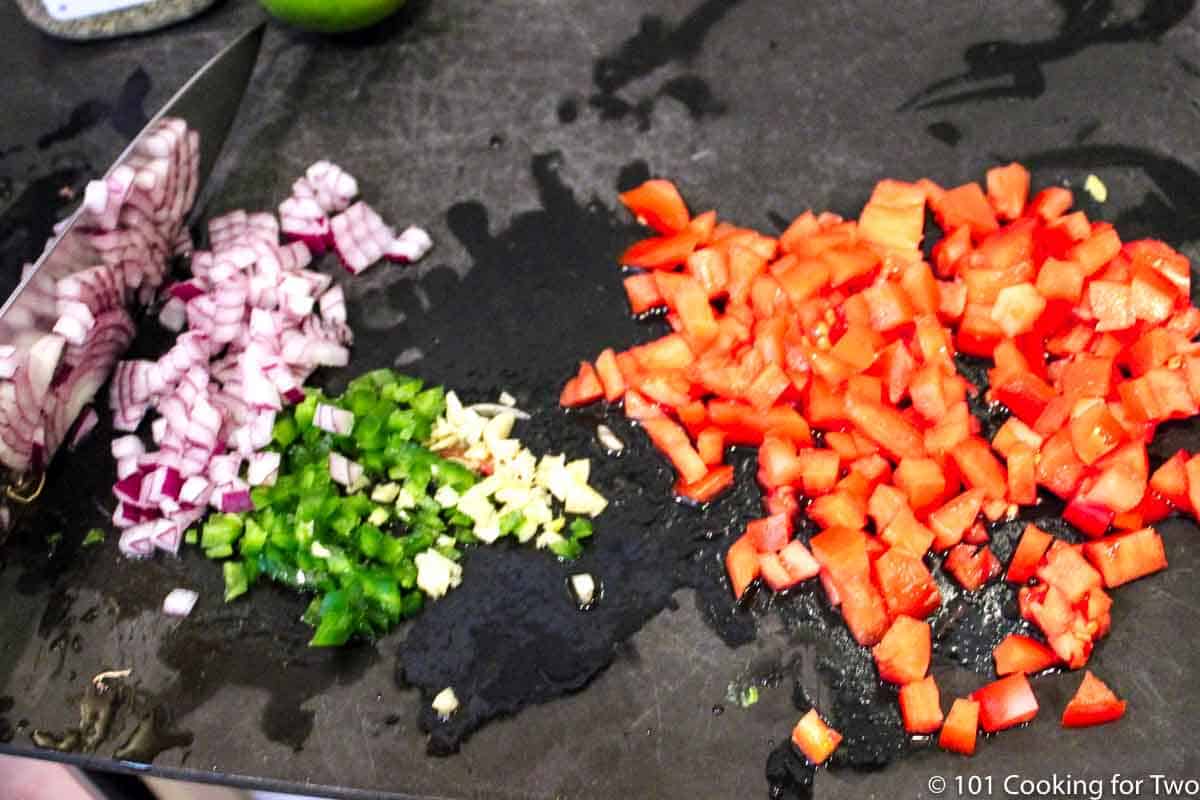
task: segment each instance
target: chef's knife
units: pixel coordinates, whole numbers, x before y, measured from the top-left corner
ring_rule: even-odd
[[[223,144],[235,120],[259,53],[265,25],[259,25],[243,34],[200,68],[156,114],[130,143],[105,174],[106,179],[133,154],[141,141],[156,128],[158,122],[166,117],[182,119],[191,131],[199,133],[199,158],[196,186],[203,187],[215,164]],[[0,348],[13,347],[21,350],[38,336],[49,333],[45,314],[37,313],[36,303],[44,301],[46,286],[52,292],[55,281],[100,262],[99,254],[78,228],[83,213],[80,209],[58,227],[59,232],[0,310]],[[39,494],[43,478],[43,471],[35,468],[25,474],[9,476],[6,494],[11,499],[27,502]],[[46,453],[47,462],[54,453]]]

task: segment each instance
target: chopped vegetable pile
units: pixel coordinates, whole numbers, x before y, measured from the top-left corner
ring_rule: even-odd
[[[316,627],[312,646],[337,646],[354,635],[377,636],[421,609],[426,597],[439,598],[462,581],[461,546],[509,537],[548,548],[561,557],[576,557],[593,527],[585,516],[575,516],[570,522],[553,508],[560,502],[568,514],[599,515],[606,503],[587,483],[588,461],[566,463],[562,455],[537,458],[510,435],[517,411],[507,409],[487,418],[461,405],[455,394],[385,369],[355,378],[342,396],[330,397],[311,389],[302,402],[276,416],[270,446],[278,465],[269,482],[249,490],[253,510],[211,515],[195,538],[208,557],[223,560],[227,602],[242,595],[262,576],[315,595],[303,618]]]
[[[657,178],[621,195],[622,202],[658,235],[632,245],[621,257],[630,306],[635,313],[663,310],[673,332],[620,353],[606,349],[565,384],[562,406],[619,401],[678,472],[677,495],[701,503],[715,499],[735,478],[724,456],[728,445],[755,445],[766,513],[729,546],[725,561],[732,590],[741,599],[758,580],[777,593],[817,577],[859,645],[871,648],[882,679],[897,685],[904,726],[912,734],[934,734],[948,751],[972,754],[979,726],[989,733],[1026,722],[1039,712],[1027,675],[1052,667],[1082,668],[1111,625],[1109,590],[1167,567],[1163,542],[1151,525],[1173,512],[1200,513],[1200,456],[1181,451],[1152,472],[1146,448],[1160,422],[1195,416],[1200,408],[1200,311],[1191,305],[1188,260],[1159,240],[1122,242],[1112,225],[1088,220],[1065,187],[1049,187],[1029,198],[1030,174],[1016,163],[989,170],[986,181],[945,189],[928,180],[879,182],[858,221],[805,211],[778,238],[718,221],[714,211],[692,217],[675,185]],[[932,674],[930,617],[943,601],[930,569],[942,569],[969,593],[1000,577],[1019,586],[1019,607],[1042,636],[1008,636],[994,652],[999,679],[954,702],[947,718]],[[1038,502],[1042,490],[1065,503],[1064,515],[1088,540],[1076,545],[1029,524],[1007,566],[992,553],[988,525]],[[1125,712],[1124,703],[1090,674],[1062,720],[1067,726],[1111,721]],[[960,355],[991,360],[986,399],[1009,414],[989,442],[968,405],[980,391],[957,372]],[[813,709],[796,727],[792,740],[814,765],[826,761],[841,739]],[[928,208],[943,233],[928,255],[921,250]],[[821,532],[798,537],[795,522],[802,510]]]

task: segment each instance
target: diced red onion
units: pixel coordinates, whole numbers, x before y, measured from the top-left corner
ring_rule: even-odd
[[[318,403],[315,410],[313,422],[314,426],[324,431],[338,435],[349,435],[353,428],[355,418],[353,412],[323,403]]]
[[[424,229],[411,225],[395,238],[388,246],[383,256],[391,261],[399,263],[414,263],[426,255],[433,246],[433,241],[429,235]]]
[[[88,405],[78,420],[74,434],[68,447],[72,450],[76,449],[90,434],[95,428],[99,421],[99,418],[94,408]]]
[[[281,455],[277,452],[264,451],[256,453],[248,458],[247,481],[251,486],[268,485],[273,485],[277,478],[281,462]]]
[[[170,591],[164,599],[162,609],[163,613],[169,616],[182,617],[188,617],[196,605],[199,596],[197,592],[181,588],[177,588]]]
[[[350,460],[336,451],[331,451],[329,455],[329,469],[332,480],[346,487],[356,484],[362,477],[365,469],[359,464]]]

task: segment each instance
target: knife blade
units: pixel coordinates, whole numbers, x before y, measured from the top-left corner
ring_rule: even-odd
[[[245,32],[202,66],[154,115],[103,175],[106,179],[137,154],[139,148],[166,118],[182,120],[190,131],[198,133],[195,198],[212,171],[235,120],[255,66],[266,26],[261,24]],[[57,233],[38,260],[25,270],[25,276],[0,309],[0,352],[10,355],[32,349],[54,327],[54,314],[47,314],[47,297],[53,299],[58,280],[103,262],[102,256],[79,225],[86,215],[82,206],[56,228]],[[16,470],[8,459],[0,459],[10,469],[5,494],[12,500],[27,502],[37,497],[44,479],[43,463],[51,460],[54,452],[46,452],[43,459],[33,459],[32,469]],[[28,421],[30,412],[23,408],[16,418]],[[13,419],[5,417],[5,424],[12,428]]]

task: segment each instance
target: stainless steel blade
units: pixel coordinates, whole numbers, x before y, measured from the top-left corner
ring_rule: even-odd
[[[106,180],[127,160],[134,167],[146,160],[138,145],[144,141],[153,149],[147,137],[154,134],[161,120],[169,118],[182,120],[195,138],[196,175],[194,184],[189,178],[187,197],[175,211],[176,226],[192,211],[185,204],[194,200],[212,171],[236,117],[257,59],[266,25],[260,25],[248,31],[211,59],[160,109],[105,173]],[[21,363],[39,342],[47,342],[57,319],[57,291],[60,279],[104,262],[98,243],[106,234],[84,229],[80,224],[83,214],[80,209],[68,218],[0,310],[0,342],[9,357]],[[98,382],[83,384],[63,406],[31,407],[28,400],[23,409],[8,392],[0,434],[19,429],[19,442],[32,442],[37,434],[45,436],[44,451],[19,452],[6,443],[0,449],[0,485],[6,498],[18,503],[29,503],[40,493],[45,467],[66,432],[64,423],[69,423],[99,386]],[[5,526],[6,504],[0,499],[0,542]],[[53,439],[47,430],[49,418],[54,417]],[[11,382],[3,382],[8,390],[14,388]]]
[[[242,35],[201,67],[154,116],[125,149],[105,173],[106,178],[132,154],[140,142],[163,117],[178,117],[199,134],[198,184],[202,187],[211,173],[236,116],[256,62],[266,24],[260,24]],[[97,262],[95,250],[81,237],[72,235],[81,213],[77,211],[39,258],[30,272],[0,308],[0,345],[16,343],[15,339],[29,333],[32,313],[23,313],[22,301],[32,285],[49,278],[55,280]]]

